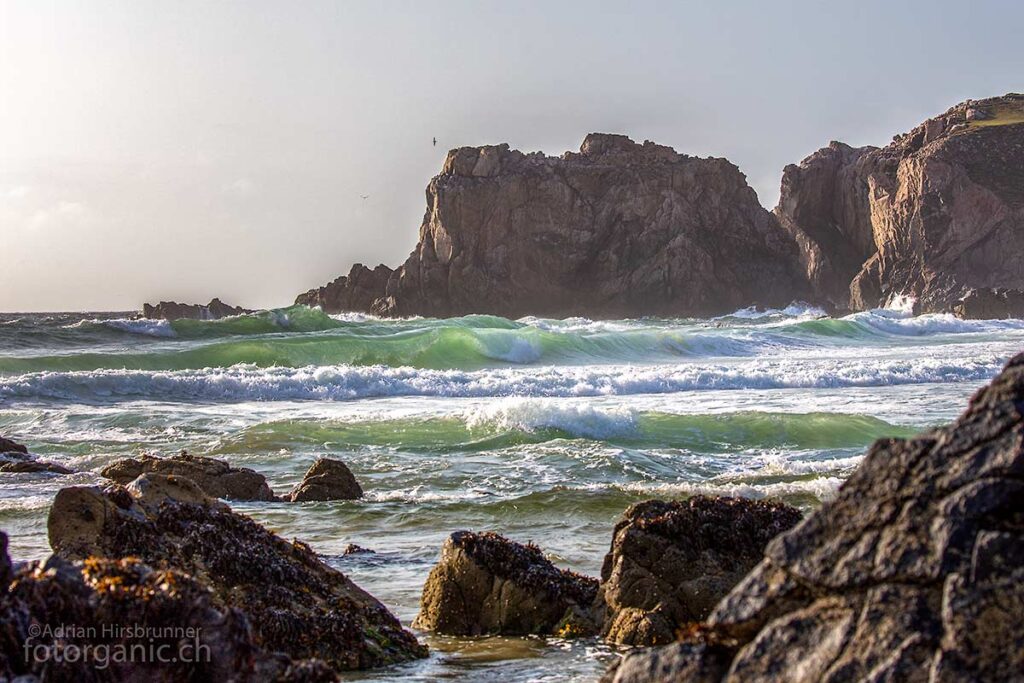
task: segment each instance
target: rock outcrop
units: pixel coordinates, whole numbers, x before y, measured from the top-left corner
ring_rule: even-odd
[[[12,440],[0,436],[0,454],[5,453],[13,453],[28,454],[28,449],[23,445]]]
[[[715,605],[762,559],[765,546],[771,539],[795,525],[802,517],[798,510],[781,503],[734,498],[697,496],[683,501],[648,501],[631,506],[615,527],[610,551],[605,558],[601,576],[601,590],[607,611],[603,634],[609,642],[633,645],[652,645],[673,642],[678,630],[691,623],[704,620]]]
[[[296,298],[295,303],[312,307],[318,307],[327,312],[341,312],[345,311],[370,312],[376,300],[384,295],[388,281],[395,271],[384,265],[379,265],[372,270],[361,264],[355,264],[347,276],[342,276],[322,287],[310,290]]]
[[[1015,357],[988,387],[978,392],[955,424],[908,439],[887,439],[876,442],[837,496],[790,531],[769,542],[762,562],[716,606],[704,625],[677,644],[631,654],[605,678],[616,683],[663,681],[997,681],[1024,680],[1024,471],[1024,354]]]
[[[270,681],[335,681],[338,676],[320,660],[294,661],[284,653],[267,651],[256,640],[251,622],[243,611],[222,605],[206,587],[186,573],[168,569],[154,569],[135,558],[115,559],[91,558],[72,564],[55,555],[44,562],[28,563],[15,570],[7,553],[7,536],[0,531],[0,679],[26,681]],[[140,646],[145,653],[162,652],[163,658],[138,655]],[[140,633],[129,632],[127,628],[145,629]]]
[[[183,572],[210,590],[213,607],[243,613],[251,625],[253,642],[264,651],[284,653],[293,660],[319,659],[335,670],[370,668],[426,656],[425,649],[384,606],[341,573],[322,562],[309,547],[297,541],[288,542],[246,517],[232,512],[226,504],[210,499],[188,478],[151,473],[126,486],[62,488],[54,500],[48,519],[49,539],[55,553],[68,561],[87,561],[91,557],[114,559],[132,557],[160,572]]]
[[[251,313],[255,311],[225,304],[218,298],[214,298],[207,305],[195,304],[186,304],[163,301],[155,305],[147,303],[143,305],[142,314],[144,318],[169,320],[186,319],[212,320]]]
[[[867,147],[855,149],[836,142],[784,170],[781,199],[774,214],[800,245],[802,260],[816,299],[837,309],[861,310],[884,305],[901,296],[916,299],[915,312],[950,312],[969,317],[1024,316],[1024,183],[1024,95],[1013,95],[961,103],[881,148]]]
[[[272,501],[276,499],[264,476],[248,468],[234,468],[224,461],[212,458],[191,455],[183,450],[180,454],[168,457],[157,457],[145,455],[140,458],[127,458],[111,464],[101,470],[101,475],[120,484],[125,485],[146,473],[153,473],[182,476],[191,480],[208,496],[243,501]]]
[[[485,312],[513,318],[525,315],[617,317],[649,315],[713,315],[752,305],[780,306],[807,295],[794,241],[761,206],[740,170],[725,159],[691,157],[650,142],[639,144],[622,135],[590,134],[579,151],[556,158],[510,150],[508,145],[460,148],[449,152],[442,171],[427,187],[427,208],[415,250],[399,269],[354,267],[349,276],[299,297],[297,303],[318,304],[328,311],[357,310],[392,316],[420,315],[440,317]]]
[[[319,458],[308,470],[301,481],[285,498],[293,502],[344,500],[353,500],[362,498],[363,494],[362,488],[346,464],[338,460],[326,458]]]
[[[530,635],[535,634],[590,635],[597,632],[599,616],[593,609],[598,590],[598,580],[556,568],[536,546],[515,543],[497,534],[460,531],[451,535],[444,543],[440,560],[431,572],[424,586],[420,611],[413,623],[414,627],[451,635]]]

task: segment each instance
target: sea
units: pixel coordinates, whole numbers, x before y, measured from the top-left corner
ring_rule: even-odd
[[[597,577],[616,520],[633,502],[708,494],[780,499],[810,512],[834,495],[875,438],[908,436],[949,421],[1024,343],[1024,320],[965,321],[946,315],[912,316],[905,305],[836,317],[797,303],[783,310],[741,310],[716,319],[509,319],[480,315],[448,319],[382,319],[293,307],[213,321],[139,319],[125,313],[0,314],[0,434],[25,444],[40,458],[64,464],[75,474],[0,474],[0,527],[10,535],[10,552],[16,561],[47,557],[46,515],[55,493],[67,485],[101,484],[100,469],[121,457],[182,451],[217,458],[264,473],[275,492],[286,493],[319,456],[347,462],[367,493],[363,500],[314,503],[232,502],[232,507],[283,536],[302,540],[381,601],[408,626],[417,611],[421,589],[446,537],[457,529],[490,530],[540,546],[557,565]],[[417,633],[432,651],[428,659],[374,672],[346,674],[346,681],[595,681],[617,653],[598,641],[535,637],[459,638]],[[376,551],[372,554],[343,554],[350,542]]]

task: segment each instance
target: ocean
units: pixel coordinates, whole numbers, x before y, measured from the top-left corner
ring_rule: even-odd
[[[99,469],[120,457],[185,450],[259,470],[278,494],[289,490],[318,456],[339,457],[350,466],[366,492],[365,500],[328,503],[232,503],[232,507],[288,538],[299,538],[383,602],[407,625],[416,613],[421,588],[447,534],[460,529],[496,530],[517,541],[537,543],[559,565],[597,576],[616,518],[633,502],[703,493],[778,498],[809,511],[829,498],[856,467],[867,445],[879,437],[904,436],[950,421],[1011,356],[1024,347],[1024,320],[964,321],[945,315],[913,316],[902,310],[876,310],[833,319],[813,307],[795,305],[781,311],[744,310],[716,319],[557,320],[490,317],[387,320],[294,307],[215,321],[133,319],[127,314],[0,314],[0,434],[26,444],[35,454],[74,469],[76,474],[0,474],[0,521],[16,561],[47,556],[46,513],[56,491],[67,485],[101,483]],[[451,638],[418,633],[431,648],[430,659],[383,671],[348,674],[346,680],[594,681],[615,653],[595,640],[566,641],[554,638]],[[349,542],[372,549],[376,554],[342,555]]]

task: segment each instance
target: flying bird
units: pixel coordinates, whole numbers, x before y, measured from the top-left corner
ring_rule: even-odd
[[[433,146],[435,146],[436,148],[437,141],[436,137],[433,137]]]
[[[368,195],[360,195],[362,199],[366,199],[370,196]]]

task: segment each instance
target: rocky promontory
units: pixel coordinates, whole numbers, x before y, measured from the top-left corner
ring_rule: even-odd
[[[1024,425],[1024,353],[1012,359],[996,379],[972,398],[965,413],[954,424],[908,439],[879,439],[833,500],[769,543],[762,561],[714,609],[705,623],[685,629],[679,643],[630,653],[605,678],[616,683],[644,683],[686,681],[1007,681],[1024,679]]]
[[[967,101],[899,136],[885,147],[852,148],[836,141],[783,172],[781,199],[774,212],[780,223],[797,241],[814,300],[840,310],[862,310],[885,305],[900,297],[915,300],[915,313],[951,312],[964,317],[1024,317],[1024,152],[1024,95],[1011,94],[1001,97]]]
[[[780,306],[801,299],[838,311],[870,309],[904,299],[915,300],[915,313],[951,312],[963,317],[1024,316],[1024,124],[1024,94],[963,102],[881,147],[851,147],[837,141],[784,170],[780,202],[771,215],[763,209],[739,169],[725,159],[691,157],[652,142],[636,143],[623,135],[589,134],[578,152],[555,157],[512,150],[507,144],[454,149],[427,188],[427,207],[414,251],[399,268],[354,266],[348,274],[295,300],[330,312],[353,311],[389,316],[453,316],[467,314],[614,317],[653,315],[715,315],[750,306]]]
[[[577,153],[568,152],[560,157],[521,153],[504,145],[460,148],[450,151],[441,172],[427,186],[427,207],[415,250],[400,268],[355,266],[347,276],[298,297],[296,304],[320,305],[327,312],[354,310],[389,316],[419,315],[441,317],[484,312],[514,318],[524,315],[622,317],[649,315],[714,315],[750,305],[779,306],[807,296],[795,242],[763,208],[737,167],[725,159],[692,157],[651,142],[639,144],[622,135],[589,134]]]

